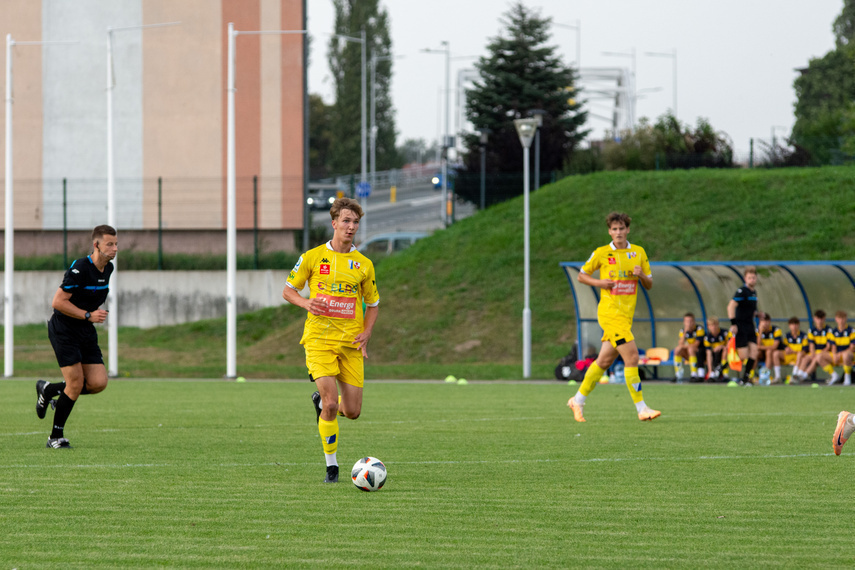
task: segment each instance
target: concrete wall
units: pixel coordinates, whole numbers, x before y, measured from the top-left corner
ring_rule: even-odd
[[[119,271],[111,283],[113,290],[119,292],[118,305],[119,325],[146,328],[226,316],[226,271]],[[15,325],[45,322],[52,315],[51,301],[62,279],[62,273],[54,271],[21,271],[14,274]],[[281,294],[289,271],[238,271],[236,276],[238,313],[243,313],[285,304]],[[0,296],[5,296],[4,281],[0,276]]]

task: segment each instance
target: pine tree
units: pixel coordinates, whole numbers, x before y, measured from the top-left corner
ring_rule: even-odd
[[[481,77],[468,92],[466,115],[476,128],[488,128],[492,131],[487,147],[487,170],[491,172],[521,172],[523,167],[521,146],[512,120],[528,116],[530,110],[541,109],[546,112],[540,132],[541,174],[561,169],[568,156],[588,132],[582,130],[587,114],[581,107],[575,87],[577,75],[575,70],[563,64],[555,46],[546,45],[550,38],[551,19],[541,17],[537,11],[528,8],[521,2],[516,2],[503,17],[502,22],[506,29],[488,44],[489,55],[481,58],[476,65]],[[478,133],[464,135],[467,152],[465,162],[468,172],[480,174],[480,151]],[[465,195],[469,194],[462,183],[456,191]],[[518,194],[523,191],[520,186],[510,194]]]
[[[332,137],[329,153],[329,168],[333,173],[342,174],[360,173],[361,164],[361,44],[333,36],[330,41],[328,59],[335,87],[335,100],[331,108],[331,131]],[[391,41],[389,31],[389,19],[386,10],[379,7],[379,0],[333,0],[335,11],[334,34],[358,38],[363,28],[366,33],[366,74],[367,98],[371,95],[370,76],[370,65],[372,50],[377,57],[386,58],[391,55]],[[378,129],[376,143],[377,169],[382,170],[399,164],[395,143],[395,114],[390,95],[392,71],[392,59],[378,60],[376,74],[376,122]],[[366,117],[366,125],[370,127],[370,117]],[[370,98],[365,107],[370,110]]]

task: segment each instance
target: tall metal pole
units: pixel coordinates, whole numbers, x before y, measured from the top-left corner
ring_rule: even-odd
[[[113,95],[114,79],[113,72],[112,29],[108,28],[107,33],[107,84],[106,88],[107,100],[107,224],[116,229],[115,190],[113,142]],[[108,333],[108,375],[112,377],[118,376],[118,323],[119,317],[117,309],[118,283],[118,268],[117,259],[113,259],[114,268],[111,278],[110,291],[107,301],[107,309],[110,315],[107,321]]]
[[[366,73],[367,69],[366,52],[366,32],[364,28],[360,32],[361,44],[361,174],[360,181],[364,184],[367,180],[367,78]],[[361,240],[365,241],[367,237],[367,225],[363,222],[360,229],[361,236]],[[361,204],[364,214],[367,214],[367,210],[368,196],[362,198]]]
[[[376,115],[376,67],[378,58],[372,47],[370,65],[371,69],[370,74],[371,91],[370,116],[370,170],[371,176],[370,180],[372,191],[376,190],[376,140],[377,136]],[[363,219],[360,224],[360,228],[362,231],[362,241],[366,240],[367,230],[367,225]]]
[[[529,200],[530,186],[529,175],[530,171],[529,164],[529,146],[524,146],[523,156],[524,166],[524,297],[523,320],[523,378],[531,378],[531,320],[530,297],[530,220]]]
[[[113,139],[113,92],[115,81],[113,69],[113,48],[112,44],[113,32],[172,26],[180,24],[180,22],[169,22],[156,24],[111,28],[107,28],[107,154],[107,224],[117,229],[117,220],[115,200],[115,185]],[[107,320],[108,336],[108,375],[112,377],[118,376],[118,324],[119,320],[118,309],[119,280],[117,257],[112,260],[114,268],[111,277],[110,290],[107,301],[109,316]]]
[[[227,378],[235,378],[237,374],[236,369],[236,228],[236,181],[235,158],[235,45],[236,33],[234,29],[234,24],[230,22],[228,26],[227,109],[227,298]]]
[[[446,54],[445,75],[445,127],[443,147],[444,147],[444,159],[442,165],[443,171],[442,175],[443,189],[443,198],[445,202],[445,225],[447,226],[451,220],[449,219],[451,206],[452,197],[450,194],[448,184],[448,153],[450,146],[450,133],[449,129],[450,119],[450,45],[448,41],[441,42],[445,47]]]
[[[480,192],[480,209],[483,210],[485,209],[485,196],[486,192],[485,189],[486,185],[485,181],[486,169],[486,144],[482,142],[480,146],[480,165],[481,169]]]
[[[6,39],[5,138],[5,216],[4,301],[4,377],[12,377],[14,368],[14,230],[13,201],[12,112],[12,51],[14,44],[11,34],[7,34]]]

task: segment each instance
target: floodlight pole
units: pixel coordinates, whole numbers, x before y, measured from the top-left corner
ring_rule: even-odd
[[[533,118],[526,118],[513,120],[523,149],[524,207],[524,297],[523,320],[523,378],[531,378],[531,321],[530,298],[530,209],[529,200],[530,186],[529,149],[537,129],[537,120]]]
[[[676,119],[677,115],[677,49],[673,47],[671,52],[645,52],[645,55],[651,56],[672,58],[672,78],[673,100],[673,114]]]
[[[79,43],[74,41],[33,41],[15,42],[10,34],[6,35],[5,112],[5,180],[4,275],[4,377],[13,377],[14,369],[14,187],[13,154],[13,49],[15,45],[50,45],[59,44],[66,45]]]
[[[443,227],[448,227],[450,219],[450,209],[451,196],[449,195],[448,180],[448,151],[450,139],[449,127],[450,105],[450,45],[448,41],[443,41],[439,44],[445,47],[442,49],[434,49],[426,48],[421,51],[428,53],[444,53],[446,58],[445,67],[445,129],[443,139],[440,146],[442,150],[441,159],[442,196],[441,219],[443,223]]]
[[[115,185],[113,139],[113,92],[115,84],[113,54],[113,32],[131,31],[179,25],[182,22],[163,23],[123,27],[107,27],[107,83],[106,87],[107,103],[107,224],[117,229],[117,217],[115,203]],[[117,259],[113,258],[113,270],[107,303],[109,316],[107,320],[108,336],[108,375],[112,377],[118,376],[118,324],[119,318],[117,306],[118,294],[118,268]]]
[[[234,30],[234,22],[229,22],[227,34],[227,133],[227,290],[226,294],[227,310],[227,363],[226,378],[235,378],[237,374],[236,351],[236,320],[237,316],[236,297],[236,172],[235,145],[235,108],[236,42],[237,35],[275,35],[306,34],[307,30],[284,30],[240,31]],[[304,198],[302,208],[306,207]]]

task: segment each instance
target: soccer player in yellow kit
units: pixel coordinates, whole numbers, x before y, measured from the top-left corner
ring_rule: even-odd
[[[379,296],[372,262],[357,250],[353,244],[363,212],[358,202],[349,198],[339,198],[330,208],[334,235],[330,241],[303,254],[289,274],[283,293],[284,300],[308,310],[301,343],[304,347],[310,380],[316,383],[317,390],[312,396],[326,461],[326,483],[338,483],[338,464],[336,455],[339,436],[338,415],[356,420],[361,413],[364,377],[363,359],[368,357],[367,348],[379,310]],[[308,281],[310,292],[310,299],[305,299],[298,293]],[[367,307],[363,317],[363,300]]]
[[[660,417],[660,412],[649,408],[643,400],[641,385],[638,369],[639,354],[631,329],[637,297],[637,287],[639,283],[649,290],[652,286],[652,275],[647,254],[642,247],[630,244],[627,240],[631,219],[626,213],[611,212],[606,219],[609,233],[613,241],[608,245],[596,249],[582,268],[577,278],[581,283],[600,288],[601,292],[597,315],[600,326],[603,330],[602,346],[596,361],[589,366],[578,392],[567,402],[577,422],[585,422],[583,411],[586,399],[596,386],[598,381],[619,355],[624,360],[626,383],[637,410],[639,420],[648,421]],[[593,277],[593,273],[599,269],[599,279]]]

